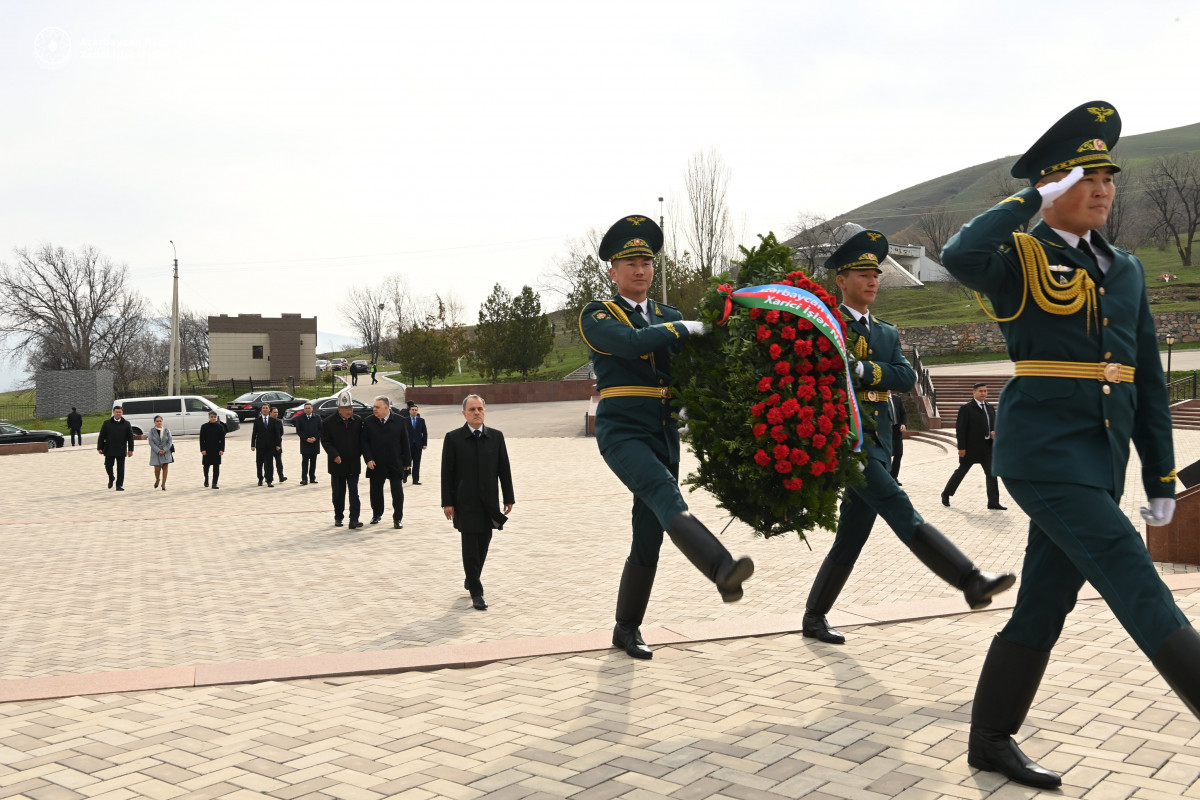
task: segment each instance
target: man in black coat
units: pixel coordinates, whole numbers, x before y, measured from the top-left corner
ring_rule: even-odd
[[[219,473],[226,441],[226,430],[224,425],[218,421],[216,411],[209,411],[208,422],[201,426],[199,433],[199,444],[201,453],[205,487],[210,487],[210,467],[212,472],[211,489],[219,489]]]
[[[351,385],[356,387],[358,378],[358,368],[355,362],[351,362],[349,369],[350,374],[351,378]]]
[[[420,469],[423,452],[427,447],[428,441],[428,432],[425,420],[420,416],[419,407],[414,401],[407,401],[407,406],[410,429],[410,445],[412,461],[411,474],[413,485],[420,485]]]
[[[317,483],[315,476],[317,458],[321,450],[322,422],[320,416],[315,414],[311,403],[305,403],[301,414],[296,415],[292,420],[297,434],[300,439],[300,450],[302,458],[301,485],[305,485],[309,483]]]
[[[892,442],[892,458],[890,474],[893,478],[897,478],[897,485],[903,485],[898,480],[898,475],[903,454],[903,435],[906,430],[907,422],[907,412],[901,394],[893,393],[888,400],[892,406],[893,425]]]
[[[973,399],[959,408],[956,423],[956,432],[959,460],[959,466],[951,476],[941,495],[943,505],[950,506],[950,500],[973,464],[980,464],[985,472],[988,509],[1007,510],[999,501],[998,482],[992,471],[992,453],[995,436],[996,408],[987,402],[988,390],[986,383],[974,383]]]
[[[71,445],[82,444],[82,415],[78,413],[76,407],[72,407],[66,419],[71,439]]]
[[[515,502],[510,464],[503,435],[498,429],[484,427],[485,403],[479,395],[468,395],[463,404],[464,426],[446,434],[443,445],[441,468],[441,499],[444,513],[460,533],[463,564],[466,575],[465,586],[472,598],[472,606],[479,611],[489,608],[484,598],[481,575],[494,529],[502,529]],[[497,492],[497,481],[503,493],[503,510]]]
[[[271,407],[270,418],[279,425],[279,444],[274,453],[274,461],[276,474],[280,483],[286,482],[287,479],[284,473],[282,450],[284,431],[278,407]]]
[[[385,510],[383,485],[390,482],[394,529],[403,529],[403,482],[411,463],[409,436],[410,426],[397,415],[390,413],[390,399],[385,396],[378,396],[373,403],[374,416],[364,422],[362,440],[362,456],[366,463],[370,487],[370,499],[372,510],[371,524],[378,524]]]
[[[354,529],[363,527],[360,517],[360,501],[358,486],[360,471],[361,443],[363,432],[363,420],[354,414],[353,399],[348,389],[339,393],[337,413],[325,419],[321,426],[320,442],[327,454],[327,467],[331,478],[333,503],[335,515],[335,526],[341,527],[343,523],[347,491],[349,494],[349,528]]]
[[[130,423],[123,418],[123,408],[118,405],[113,407],[113,415],[101,425],[97,445],[98,452],[105,457],[105,466],[108,477],[108,488],[112,489],[115,483],[116,491],[124,491],[123,485],[125,466],[125,457],[133,455],[134,445],[134,437]],[[117,472],[114,477],[114,464]]]
[[[256,454],[256,462],[258,485],[262,486],[265,478],[268,487],[274,487],[274,455],[281,450],[283,432],[281,421],[270,416],[270,404],[264,403],[260,414],[255,419],[252,425],[251,448]]]

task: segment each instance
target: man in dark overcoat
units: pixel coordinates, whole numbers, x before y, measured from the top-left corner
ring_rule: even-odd
[[[343,526],[347,492],[349,495],[349,528],[354,529],[363,527],[360,517],[360,502],[358,484],[361,467],[361,447],[363,420],[354,413],[353,399],[348,389],[344,390],[337,395],[337,413],[325,419],[322,424],[320,441],[327,454],[327,468],[331,477],[332,495],[335,517],[335,527]]]
[[[956,434],[959,462],[959,466],[952,474],[941,495],[943,505],[950,506],[949,498],[953,496],[967,473],[974,464],[979,464],[983,468],[986,478],[987,508],[995,510],[1007,510],[999,501],[998,482],[992,470],[992,453],[995,436],[996,414],[994,406],[987,402],[988,388],[986,383],[980,382],[973,386],[973,399],[959,408],[956,421]]]
[[[199,444],[202,455],[202,461],[204,476],[204,487],[210,487],[210,467],[212,471],[211,489],[219,489],[219,475],[225,443],[226,430],[224,425],[217,421],[217,415],[216,411],[209,411],[208,422],[201,426],[199,434]]]
[[[384,485],[390,484],[393,513],[393,525],[395,529],[403,529],[403,480],[409,469],[411,462],[409,435],[410,426],[397,415],[391,413],[389,397],[380,395],[373,402],[374,415],[364,422],[362,438],[362,455],[367,467],[367,474],[370,484],[370,499],[372,510],[371,524],[378,524],[385,510]]]
[[[301,485],[305,485],[309,483],[317,483],[315,476],[317,458],[321,450],[321,443],[322,421],[319,415],[315,414],[311,403],[305,403],[301,414],[296,415],[292,420],[297,434],[300,440],[300,450],[302,458]]]
[[[71,445],[82,444],[82,415],[77,411],[76,407],[72,407],[70,412],[67,416],[66,420],[71,439]]]
[[[410,444],[412,460],[411,474],[413,485],[420,485],[420,469],[423,452],[428,446],[428,432],[426,422],[420,415],[419,405],[409,400],[406,404],[408,411],[408,419],[410,426]]]
[[[276,418],[271,417],[271,408],[269,404],[263,403],[261,414],[256,417],[252,425],[251,450],[255,452],[258,485],[263,486],[264,477],[269,488],[274,486],[274,455],[281,450],[283,432],[281,422]]]
[[[471,394],[463,400],[463,415],[466,421],[462,427],[447,433],[444,440],[441,465],[441,501],[445,515],[460,533],[463,565],[466,576],[464,586],[471,595],[473,608],[486,611],[488,605],[484,598],[481,575],[491,542],[493,529],[501,530],[515,502],[510,464],[502,431],[484,425],[486,409],[484,400],[480,396]],[[503,496],[503,509],[497,491],[498,484]]]
[[[97,445],[98,452],[105,457],[105,466],[108,477],[108,488],[112,489],[115,481],[116,491],[124,491],[123,485],[125,466],[125,458],[134,454],[134,437],[130,423],[124,419],[122,406],[118,405],[113,408],[113,415],[101,425]],[[116,471],[114,477],[114,465]]]
[[[896,392],[891,394],[889,401],[892,406],[893,419],[892,424],[892,457],[890,474],[897,479],[897,485],[903,485],[898,479],[903,453],[903,444],[904,434],[907,428],[907,411],[903,401],[903,393]]]

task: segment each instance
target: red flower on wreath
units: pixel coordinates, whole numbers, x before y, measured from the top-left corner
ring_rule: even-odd
[[[766,322],[773,324],[778,322],[780,317],[780,312],[777,310],[770,310],[766,312],[765,318]]]
[[[780,330],[780,337],[785,340],[796,340],[796,331],[794,327],[790,326],[786,326]]]
[[[777,444],[772,451],[772,456],[777,460],[784,460],[789,458],[790,452],[790,448],[785,444]]]
[[[782,474],[790,473],[793,467],[790,461],[785,460],[781,460],[775,462],[775,470]]]
[[[753,425],[753,434],[756,439],[762,438],[766,435],[768,428],[767,424],[761,423]]]
[[[822,474],[826,471],[826,466],[825,462],[819,461],[813,461],[810,467],[810,471],[813,476],[818,476]]]
[[[768,466],[771,462],[770,456],[762,449],[760,449],[755,453],[754,458],[755,462],[762,466]]]
[[[812,435],[811,440],[813,446],[819,449],[824,447],[826,443],[826,436],[820,433]]]
[[[759,342],[762,342],[770,338],[772,334],[769,328],[761,325],[757,328],[756,337]]]
[[[778,344],[772,344],[769,349],[769,354],[772,360],[778,360],[782,353],[782,347]]]
[[[777,361],[774,366],[774,369],[777,374],[783,376],[789,374],[791,370],[791,365],[785,361]]]
[[[829,417],[825,415],[821,415],[817,420],[817,426],[821,433],[828,434],[832,432],[833,428],[833,424]]]
[[[776,425],[771,430],[771,435],[774,440],[778,442],[784,442],[790,437],[785,427],[781,425]]]
[[[757,387],[760,392],[767,392],[772,390],[772,378],[768,376],[765,376],[759,380]]]
[[[782,482],[785,488],[791,491],[799,491],[803,486],[803,481],[799,478],[792,478]]]
[[[767,413],[767,422],[773,425],[781,425],[785,419],[785,414],[781,408],[772,408]]]
[[[792,462],[800,466],[807,464],[810,460],[810,456],[806,451],[799,448],[793,448],[789,457]]]

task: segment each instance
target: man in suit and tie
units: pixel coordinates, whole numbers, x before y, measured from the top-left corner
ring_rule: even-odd
[[[263,485],[264,477],[268,487],[274,487],[274,458],[276,453],[280,451],[283,437],[282,422],[277,418],[271,418],[271,405],[264,403],[252,426],[251,449],[256,455],[256,467],[259,487]]]
[[[986,476],[987,508],[994,510],[1007,510],[999,501],[998,481],[992,470],[992,454],[995,435],[995,408],[987,402],[988,388],[985,382],[974,383],[973,399],[960,407],[957,415],[956,426],[959,466],[951,476],[941,495],[942,504],[950,507],[950,499],[954,494],[969,470],[975,464],[981,465]]]
[[[300,439],[300,450],[302,458],[301,485],[316,483],[316,462],[321,449],[322,421],[319,415],[315,415],[312,403],[305,403],[301,414],[295,416],[293,422],[296,432]]]
[[[471,595],[473,608],[486,611],[488,605],[484,598],[481,574],[488,552],[493,529],[501,530],[515,502],[510,464],[503,433],[484,424],[486,406],[481,396],[471,394],[463,400],[464,426],[446,434],[443,445],[441,467],[441,498],[444,514],[460,533],[463,565],[466,576],[464,586]],[[497,484],[503,495],[503,509],[497,492]],[[414,404],[409,411],[415,416],[418,410]]]
[[[890,474],[897,479],[897,486],[903,485],[898,479],[903,453],[903,439],[907,424],[907,412],[901,393],[897,392],[891,394],[889,400],[892,407],[893,422],[892,435],[892,457]]]
[[[373,514],[369,524],[375,525],[380,521],[385,510],[384,485],[390,482],[394,529],[403,529],[403,482],[411,463],[409,435],[410,426],[396,414],[391,413],[390,400],[386,395],[376,397],[373,404],[374,415],[364,422],[362,437],[362,455],[366,463],[370,487],[370,500]]]
[[[425,420],[420,416],[419,407],[414,401],[408,401],[407,406],[409,414],[410,430],[410,442],[412,461],[411,474],[413,485],[420,485],[420,469],[423,452],[427,447],[428,439],[428,433]]]
[[[70,434],[71,440],[71,445],[82,444],[82,415],[77,411],[76,407],[72,407],[70,412],[67,416],[66,420]]]

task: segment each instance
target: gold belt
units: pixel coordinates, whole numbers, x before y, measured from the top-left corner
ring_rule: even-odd
[[[672,389],[668,387],[628,386],[617,386],[600,389],[600,398],[625,397],[648,397],[666,400],[674,396]]]
[[[1061,377],[1093,380],[1112,383],[1133,382],[1136,368],[1117,363],[1103,362],[1096,363],[1086,362],[1071,362],[1026,360],[1015,362],[1015,377]]]
[[[883,390],[879,391],[873,390],[868,391],[856,393],[860,400],[865,400],[869,402],[887,402],[892,392],[889,390]]]

